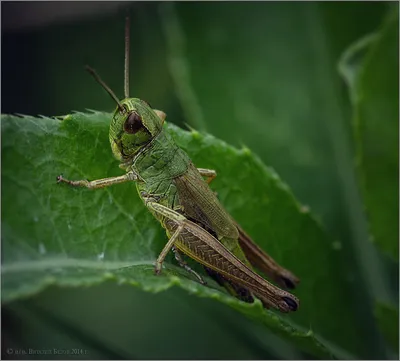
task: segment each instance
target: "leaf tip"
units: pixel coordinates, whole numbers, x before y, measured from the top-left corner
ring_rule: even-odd
[[[191,131],[191,135],[193,139],[197,140],[201,138],[200,133],[196,130],[192,128]]]
[[[251,156],[252,154],[252,153],[251,149],[244,145],[243,144],[241,151],[242,155],[247,156]]]

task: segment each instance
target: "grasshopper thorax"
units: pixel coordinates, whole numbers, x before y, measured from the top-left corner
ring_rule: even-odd
[[[147,102],[137,98],[128,98],[121,101],[115,111],[110,125],[109,138],[114,156],[123,162],[133,158],[138,151],[145,146],[156,136],[160,133],[162,129],[163,121],[151,107]]]

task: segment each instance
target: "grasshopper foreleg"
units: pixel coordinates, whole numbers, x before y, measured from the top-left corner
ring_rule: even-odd
[[[66,183],[74,187],[85,187],[91,189],[95,189],[107,187],[116,184],[123,183],[129,181],[134,181],[138,179],[137,175],[133,172],[129,172],[124,175],[115,177],[105,178],[91,181],[85,180],[80,180],[74,181],[66,179],[60,174],[57,178],[57,183]]]
[[[191,268],[184,260],[180,252],[174,247],[172,247],[172,250],[174,254],[175,258],[181,267],[185,269],[187,272],[192,274],[198,279],[201,284],[205,285],[207,284],[200,275]]]

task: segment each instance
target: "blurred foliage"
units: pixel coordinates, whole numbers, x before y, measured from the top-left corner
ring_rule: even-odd
[[[398,205],[398,181],[399,161],[398,150],[399,110],[398,106],[399,92],[398,85],[399,66],[398,51],[399,38],[397,29],[398,23],[398,14],[393,12],[380,33],[362,40],[349,48],[339,65],[350,87],[354,109],[354,123],[356,138],[355,140],[358,146],[357,161],[364,188],[364,197],[374,241],[385,251],[398,261],[399,251],[398,243],[399,235],[397,227],[387,227],[388,224],[396,224],[399,218]]]
[[[398,13],[397,5],[382,2],[316,3],[136,3],[131,6],[131,93],[166,111],[169,121],[182,126],[186,123],[236,146],[244,144],[266,164],[274,168],[300,201],[313,210],[335,242],[321,230],[319,242],[305,231],[288,211],[290,203],[272,209],[268,207],[269,193],[260,197],[259,178],[242,169],[245,165],[230,154],[200,152],[201,148],[185,143],[185,133],[178,137],[198,166],[221,168],[215,184],[223,202],[249,233],[280,261],[300,274],[302,281],[297,292],[302,302],[298,312],[288,317],[260,311],[257,306],[245,307],[219,291],[193,285],[190,281],[182,281],[186,289],[201,295],[218,293],[220,299],[264,324],[276,324],[275,334],[217,302],[190,296],[176,288],[155,295],[141,292],[137,288],[110,284],[84,289],[61,289],[53,287],[44,292],[29,290],[31,297],[20,301],[21,289],[4,307],[3,344],[13,349],[82,348],[89,351],[90,358],[231,358],[247,359],[327,357],[311,345],[315,337],[338,358],[386,358],[394,357],[381,338],[395,328],[376,314],[381,331],[374,317],[375,301],[382,302],[392,308],[398,301],[398,263],[384,258],[370,242],[354,166],[352,114],[358,114],[358,123],[365,132],[361,139],[364,158],[361,165],[365,201],[371,220],[369,229],[377,243],[396,255],[398,220],[390,209],[398,207],[398,172],[393,167],[398,148],[398,93],[393,81],[398,63],[398,18],[387,12]],[[88,63],[97,69],[109,86],[121,97],[123,86],[123,13],[18,32],[3,32],[2,85],[7,91],[2,97],[2,113],[61,115],[86,108],[109,111],[115,106],[94,81],[81,70]],[[21,142],[2,150],[2,219],[8,209],[10,215],[2,225],[3,251],[12,234],[22,234],[18,247],[42,238],[55,242],[69,232],[67,228],[88,220],[67,216],[56,228],[59,233],[55,238],[52,213],[37,221],[28,211],[38,205],[26,206],[31,200],[28,189],[41,193],[53,186],[54,177],[20,158],[16,150],[36,146],[43,154],[28,154],[41,164],[54,162],[54,174],[77,167],[74,173],[91,179],[119,173],[107,144],[105,122],[69,123],[82,137],[63,136],[53,123],[51,132],[71,143],[66,150],[65,165],[55,161],[51,139],[41,136],[43,145],[28,130],[46,120],[35,120],[28,126],[2,117],[2,146],[13,132],[21,132]],[[155,242],[126,245],[117,253],[129,261],[140,245],[146,252],[145,260],[152,262],[165,238],[155,222],[136,206],[135,195],[129,196],[132,207],[121,220],[120,213],[113,212],[105,193],[76,192],[69,190],[68,209],[75,209],[94,221],[110,208],[108,230],[125,237],[142,232]],[[352,104],[337,71],[337,63],[345,49],[373,31],[377,35],[364,49],[353,76],[363,91],[357,103]],[[90,221],[86,227],[76,227],[75,253],[85,249],[81,237],[86,233],[97,234],[101,243],[105,227],[95,227]],[[9,281],[17,287],[38,279],[33,271],[24,273],[25,280],[2,277],[2,287]],[[56,189],[40,207],[49,210],[57,198],[67,190]],[[2,261],[18,259],[19,252],[10,253],[2,252]],[[89,284],[100,281],[94,272],[86,277]],[[57,268],[45,273],[53,282],[57,277]],[[381,112],[387,120],[386,128],[377,124]],[[27,358],[8,354],[2,349],[2,358]],[[40,243],[30,257],[40,257]],[[127,189],[116,189],[111,191],[122,196]],[[378,175],[375,167],[380,164],[386,168]],[[130,216],[143,223],[137,229]],[[74,285],[86,283],[74,275]],[[29,215],[31,224],[26,228],[23,219]],[[321,227],[305,214],[315,229]],[[26,248],[20,261],[24,261],[30,249]],[[377,153],[384,160],[371,162]],[[91,204],[93,213],[81,211]],[[341,250],[326,252],[333,245]],[[103,254],[96,247],[91,254]],[[388,145],[377,150],[376,144]],[[383,195],[388,202],[378,202]]]
[[[380,303],[377,303],[375,310],[375,315],[378,321],[378,324],[388,342],[392,346],[393,350],[398,351],[399,345],[399,310],[393,306]]]

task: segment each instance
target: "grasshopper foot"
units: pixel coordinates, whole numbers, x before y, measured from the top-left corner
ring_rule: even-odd
[[[76,187],[82,187],[93,188],[93,186],[94,185],[90,184],[94,182],[89,182],[88,180],[84,180],[72,181],[65,178],[61,175],[58,175],[56,179],[58,184],[63,183],[65,183],[71,186]]]
[[[56,179],[58,184],[62,183],[66,183],[69,184],[74,185],[75,182],[76,184],[76,182],[68,180],[69,179],[64,178],[62,174],[58,176],[57,177]]]
[[[156,264],[154,270],[155,275],[159,275],[161,273],[162,267],[162,263],[156,262]]]
[[[200,276],[198,276],[198,278],[201,284],[203,285],[207,285],[207,282]]]

